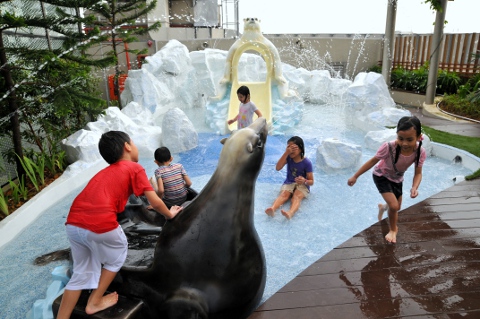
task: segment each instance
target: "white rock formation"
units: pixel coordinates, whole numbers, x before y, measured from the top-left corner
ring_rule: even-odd
[[[168,148],[171,153],[180,153],[195,148],[198,144],[198,135],[192,123],[188,118],[183,111],[178,108],[174,108],[169,110],[164,116],[162,124],[162,145]]]
[[[362,154],[361,146],[343,142],[334,138],[329,138],[322,141],[321,145],[317,149],[316,155],[317,159],[316,165],[324,171],[339,170],[355,167],[358,165]]]
[[[98,148],[98,142],[100,139],[102,132],[82,129],[76,132],[65,139],[62,140],[61,145],[62,149],[66,152],[67,162],[69,163],[73,163],[77,161],[95,162],[97,160],[101,158]]]

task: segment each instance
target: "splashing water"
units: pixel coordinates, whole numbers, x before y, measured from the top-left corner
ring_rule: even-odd
[[[362,38],[361,35],[355,34],[352,40],[352,44],[350,48],[348,56],[346,69],[348,70],[349,69],[350,59],[352,51],[352,48],[355,44],[356,39],[357,40],[361,40],[358,43],[360,47],[355,62],[353,66],[352,76],[349,77],[347,74],[347,78],[349,79],[353,78],[353,75],[356,74],[356,69],[358,65],[360,57],[364,56],[363,53],[365,49],[365,43],[369,35],[367,35]]]
[[[333,62],[331,56],[328,52],[322,57],[315,48],[319,42],[314,40],[312,41],[303,41],[300,39],[289,38],[287,45],[279,48],[278,51],[283,60],[294,61],[296,66],[308,70],[328,70],[333,78],[341,78],[341,73],[332,66]]]

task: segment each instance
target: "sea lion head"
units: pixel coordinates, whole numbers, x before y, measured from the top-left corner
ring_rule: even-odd
[[[230,175],[234,173],[241,176],[257,176],[262,165],[265,154],[265,145],[268,132],[266,118],[260,117],[248,127],[233,132],[229,138],[222,139],[221,143],[224,145],[220,155],[219,163],[218,167],[223,167],[228,169]]]

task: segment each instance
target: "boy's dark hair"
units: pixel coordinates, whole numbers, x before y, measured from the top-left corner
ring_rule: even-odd
[[[154,153],[154,157],[156,161],[160,163],[164,163],[170,160],[171,156],[171,154],[168,148],[166,147],[161,147],[157,149],[156,149]]]
[[[129,135],[121,131],[108,131],[110,132],[103,133],[101,137],[98,145],[99,151],[104,160],[109,164],[112,164],[116,162],[123,156],[125,142],[130,144],[131,139],[130,139]]]
[[[243,94],[241,95],[246,96],[250,95],[250,91],[248,87],[246,86],[240,86],[237,90],[237,94]]]
[[[292,142],[298,146],[301,152],[301,157],[303,160],[305,152],[304,147],[304,143],[302,138],[298,136],[292,136],[287,142],[287,143]]]
[[[397,132],[401,131],[405,131],[408,130],[413,127],[415,129],[417,138],[419,136],[420,136],[422,130],[421,127],[421,123],[419,119],[415,116],[405,116],[400,119],[397,125]],[[418,166],[420,156],[420,152],[422,144],[421,140],[417,149],[416,160],[416,166]],[[395,159],[394,163],[397,163],[401,151],[400,146],[401,145],[397,145],[396,150]]]

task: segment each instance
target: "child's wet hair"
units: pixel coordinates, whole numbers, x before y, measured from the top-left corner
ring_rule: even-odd
[[[406,131],[413,127],[414,128],[416,132],[416,136],[419,137],[422,133],[420,120],[415,116],[406,116],[401,118],[398,122],[397,127],[397,133],[400,131]],[[416,160],[416,166],[418,166],[419,158],[420,160],[420,150],[422,145],[422,141],[420,141],[417,149]],[[395,159],[394,163],[397,163],[398,158],[401,150],[400,149],[400,145],[397,145],[396,150]]]
[[[298,136],[293,136],[286,142],[289,143],[291,142],[299,147],[301,154],[301,158],[304,158],[305,150],[304,146],[304,142],[302,138]]]
[[[250,95],[250,91],[248,87],[246,86],[240,86],[237,90],[237,94],[241,94],[241,95],[245,96],[245,97]]]
[[[413,127],[416,131],[416,137],[420,136],[421,132],[421,123],[419,119],[415,116],[405,116],[400,119],[397,125],[397,132],[400,131],[404,131],[408,130]]]
[[[125,143],[130,143],[131,139],[130,139],[129,135],[124,132],[120,131],[108,131],[110,132],[103,133],[101,137],[98,145],[99,151],[102,157],[108,164],[112,164],[116,162],[123,156]]]
[[[160,163],[164,163],[170,160],[171,158],[171,153],[167,147],[160,147],[155,150],[154,155],[155,160]]]

